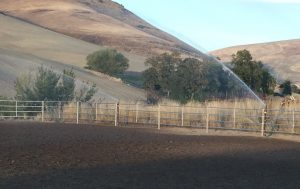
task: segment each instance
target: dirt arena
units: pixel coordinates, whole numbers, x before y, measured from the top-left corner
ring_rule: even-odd
[[[221,136],[192,136],[161,133],[155,129],[103,127],[98,126],[46,124],[34,123],[14,123],[0,122],[0,189],[19,188],[54,189],[61,188],[73,189],[104,188],[127,188],[132,189],[143,188],[182,188],[186,189],[195,188],[215,189],[220,188],[273,188],[300,188],[300,143],[265,138]]]

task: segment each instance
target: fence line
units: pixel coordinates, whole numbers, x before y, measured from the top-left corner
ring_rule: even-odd
[[[160,130],[160,126],[193,127],[204,129],[207,133],[211,130],[226,130],[254,132],[260,133],[263,137],[266,133],[277,133],[300,134],[300,111],[294,108],[285,111],[273,109],[268,110],[262,109],[247,109],[237,108],[235,104],[233,108],[208,107],[174,106],[160,105],[154,106],[141,103],[130,104],[122,103],[94,103],[96,104],[78,102],[34,101],[2,101],[0,103],[0,119],[5,120],[17,120],[17,119],[52,122],[60,122],[81,124],[88,123],[94,123],[98,124],[102,123],[109,124],[116,126],[124,126],[132,124],[137,124],[156,127]]]

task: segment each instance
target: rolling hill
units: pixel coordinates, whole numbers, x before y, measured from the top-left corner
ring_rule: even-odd
[[[144,91],[127,85],[116,79],[108,76],[83,69],[85,68],[87,55],[97,50],[107,48],[115,48],[122,52],[129,60],[129,67],[128,71],[135,72],[140,72],[146,69],[144,63],[146,58],[160,53],[177,51],[186,56],[193,56],[205,59],[205,55],[197,50],[176,38],[156,28],[124,8],[123,6],[110,0],[13,0],[0,0],[0,67],[0,86],[3,90],[0,91],[0,95],[9,96],[15,96],[14,83],[17,77],[24,73],[33,72],[38,67],[42,65],[53,69],[60,72],[66,68],[73,68],[80,83],[96,84],[98,89],[98,96],[106,99],[113,100],[119,99],[129,101],[144,100],[145,96]]]
[[[274,42],[257,44],[239,46],[226,48],[219,50],[217,50],[210,53],[215,56],[220,58],[224,62],[229,62],[231,59],[231,55],[236,53],[239,49],[240,50],[246,49],[250,51],[254,59],[263,61],[271,70],[273,70],[275,76],[278,76],[279,79],[288,79],[292,80],[295,84],[300,84],[300,39],[296,39],[294,40],[290,40]]]
[[[144,91],[133,87],[128,86],[117,80],[104,75],[88,71],[83,68],[85,64],[85,57],[90,53],[103,47],[86,42],[39,27],[19,20],[11,17],[0,14],[0,21],[1,25],[0,30],[0,88],[1,86],[0,95],[9,96],[15,96],[14,85],[16,78],[22,74],[33,72],[38,67],[42,66],[50,68],[60,72],[64,69],[73,68],[78,79],[77,83],[88,84],[96,83],[98,90],[97,97],[105,98],[105,100],[114,100],[118,99],[125,100],[142,100],[145,98]],[[129,58],[136,60],[140,58],[139,56],[129,54]]]
[[[148,57],[152,55],[164,52],[177,51],[189,55],[198,55],[202,53],[176,38],[156,28],[135,15],[126,9],[121,5],[110,0],[27,0],[0,0],[0,11],[6,15],[10,15],[45,28],[80,39],[107,47],[113,47],[128,52]],[[137,69],[137,71],[142,71]]]

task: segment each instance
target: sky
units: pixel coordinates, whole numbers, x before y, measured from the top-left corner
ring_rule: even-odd
[[[126,8],[157,27],[177,37],[202,51],[210,51],[222,48],[238,45],[276,41],[300,38],[300,0],[149,0],[113,0],[125,6]]]

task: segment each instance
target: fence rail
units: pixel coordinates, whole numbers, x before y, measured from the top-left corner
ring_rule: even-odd
[[[259,132],[263,136],[270,133],[300,134],[300,110],[294,109],[272,109],[268,110],[264,109],[223,108],[217,107],[200,107],[178,106],[171,106],[161,105],[153,106],[141,103],[132,104],[106,103],[95,103],[67,102],[21,101],[0,101],[0,120],[29,120],[45,122],[60,122],[82,124],[89,123],[104,123],[116,126],[121,126],[133,124],[138,124],[148,126],[154,126],[159,129],[162,126],[190,127],[201,128],[208,132],[213,129],[216,130],[229,130],[236,131]]]

